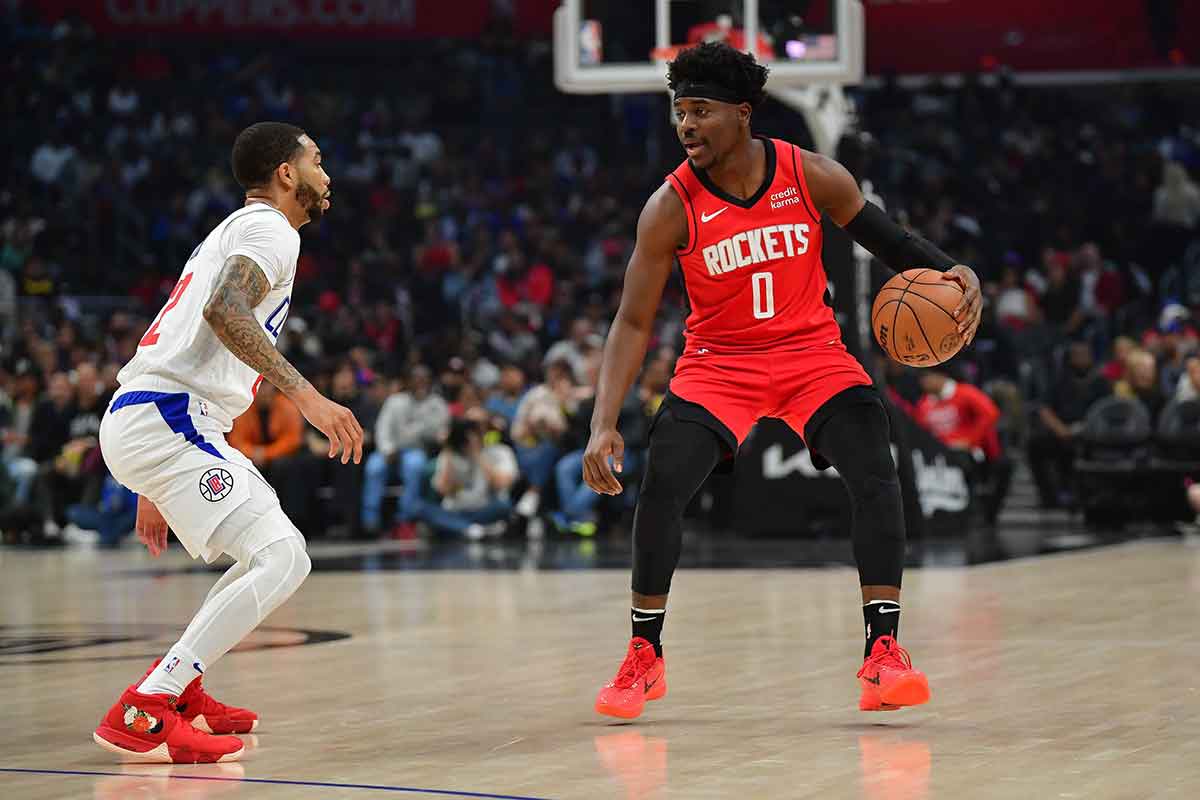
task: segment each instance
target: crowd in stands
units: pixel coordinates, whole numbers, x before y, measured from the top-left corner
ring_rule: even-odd
[[[19,3],[0,27],[0,101],[6,121],[5,182],[0,189],[0,425],[3,429],[0,527],[8,538],[48,536],[114,544],[131,526],[135,499],[107,476],[95,443],[99,420],[125,362],[198,241],[241,200],[227,168],[229,146],[240,127],[267,117],[299,122],[316,137],[333,180],[333,208],[316,231],[305,229],[291,316],[278,345],[321,390],[352,409],[368,433],[369,454],[357,469],[329,462],[324,442],[286,399],[265,385],[228,438],[260,467],[308,536],[415,536],[419,529],[480,539],[514,529],[590,536],[601,522],[627,514],[633,497],[601,498],[582,485],[580,472],[602,343],[617,300],[641,204],[682,156],[667,124],[665,96],[572,97],[554,90],[547,44],[514,40],[500,20],[479,43],[412,42],[403,48],[257,47],[253,42],[102,40],[77,21],[43,26]],[[921,376],[892,367],[880,371],[896,396],[949,443],[976,451],[998,477],[1027,454],[1045,505],[1070,504],[1069,445],[1091,403],[1111,393],[1137,397],[1155,412],[1173,398],[1200,395],[1200,362],[1192,310],[1200,310],[1200,136],[1195,104],[1154,88],[1099,92],[1017,87],[1002,79],[914,91],[889,85],[859,94],[861,135],[847,141],[840,155],[896,216],[981,273],[987,296],[984,326],[951,375]],[[683,286],[670,282],[650,354],[620,416],[629,452],[623,479],[636,490],[639,453],[670,377],[684,321]],[[770,103],[755,116],[756,129],[805,143],[798,116]]]

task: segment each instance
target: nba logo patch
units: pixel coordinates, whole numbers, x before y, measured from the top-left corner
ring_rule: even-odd
[[[229,494],[233,487],[233,478],[230,472],[222,468],[212,468],[203,473],[199,483],[200,492],[203,498],[210,502],[218,502]]]
[[[179,657],[172,657],[170,661],[166,665],[164,668],[164,672],[172,673],[174,669],[178,666],[179,662]]]
[[[198,409],[201,415],[208,416],[208,408],[207,403],[203,400],[198,400]]]

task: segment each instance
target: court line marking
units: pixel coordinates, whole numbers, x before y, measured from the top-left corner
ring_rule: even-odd
[[[322,788],[356,789],[418,794],[427,794],[456,797],[483,798],[487,800],[549,800],[551,798],[440,789],[436,789],[383,785],[275,779],[208,776],[136,774],[121,772],[12,768],[0,768],[0,773],[37,774],[69,776],[106,776],[135,778],[139,777],[159,779],[205,781],[235,782],[253,784],[283,785]]]

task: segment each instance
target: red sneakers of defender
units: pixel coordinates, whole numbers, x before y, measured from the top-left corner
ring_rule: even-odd
[[[666,695],[665,662],[661,657],[657,657],[652,644],[643,638],[637,636],[631,640],[626,657],[613,681],[602,688],[598,694],[594,709],[601,714],[627,719],[637,718],[642,712],[646,701],[659,699]]]
[[[243,744],[240,739],[230,736],[216,736],[198,731],[180,717],[172,706],[172,696],[164,694],[145,695],[137,692],[135,686],[130,686],[107,713],[94,733],[93,738],[98,745],[128,760],[161,763],[208,763],[237,760],[243,752]]]
[[[176,702],[176,708],[182,719],[192,724],[197,730],[217,734],[243,734],[253,732],[257,727],[259,719],[255,712],[245,709],[226,705],[212,698],[204,689],[202,684],[203,676],[199,676],[190,684]]]
[[[863,689],[860,700],[860,711],[892,711],[904,706],[920,705],[929,701],[931,694],[926,676],[912,667],[911,659],[907,651],[898,645],[892,636],[882,636],[874,644],[870,655],[857,674]]]
[[[188,685],[176,701],[175,707],[180,716],[199,731],[216,734],[243,734],[253,732],[257,728],[259,717],[254,711],[226,705],[212,698],[203,688],[201,675]],[[141,679],[144,680],[158,665],[161,659],[157,659]]]

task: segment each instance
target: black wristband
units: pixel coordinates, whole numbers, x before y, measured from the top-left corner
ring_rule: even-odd
[[[956,261],[930,242],[904,229],[888,217],[884,211],[871,202],[867,202],[862,209],[844,228],[850,236],[888,266],[898,272],[911,267],[933,267],[944,271],[956,265]]]

